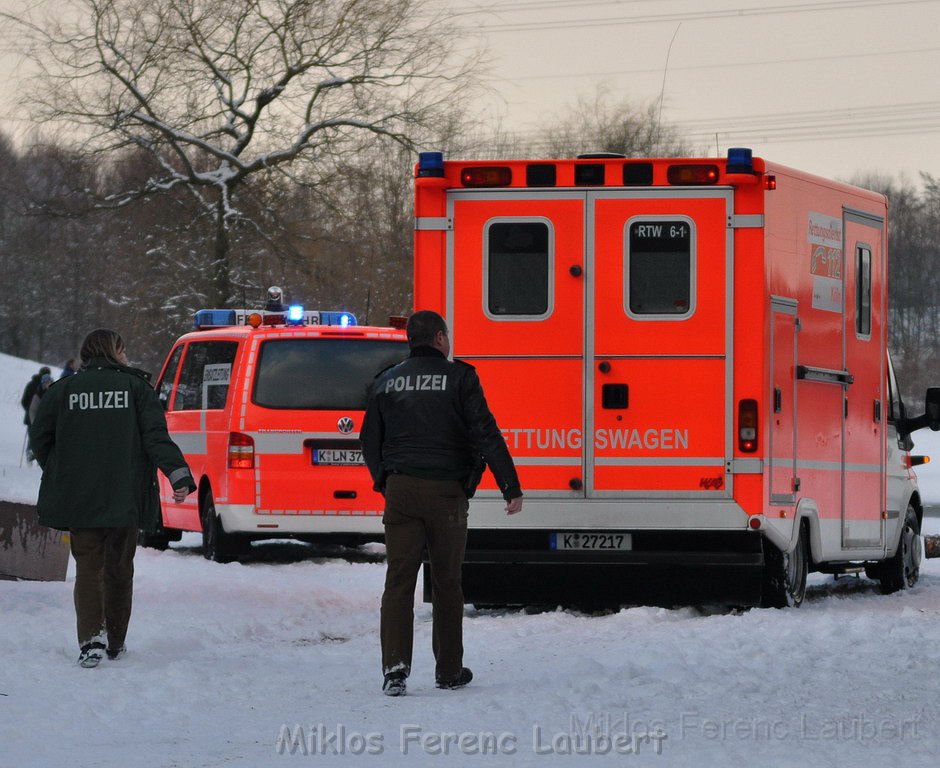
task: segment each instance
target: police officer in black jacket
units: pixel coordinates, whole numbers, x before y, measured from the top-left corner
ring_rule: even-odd
[[[512,458],[488,405],[474,367],[459,361],[449,362],[450,344],[445,320],[433,311],[418,311],[409,318],[407,329],[411,357],[377,376],[361,432],[363,454],[377,489],[385,495],[384,523],[387,555],[387,572],[381,610],[383,693],[393,696],[404,695],[412,661],[414,592],[425,546],[431,566],[433,613],[433,641],[437,687],[447,689],[461,688],[472,680],[472,672],[463,666],[461,569],[466,541],[468,503],[486,463],[492,470],[506,503],[507,514],[515,514],[522,509],[522,494]]]

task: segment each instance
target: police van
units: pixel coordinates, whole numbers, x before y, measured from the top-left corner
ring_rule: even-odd
[[[608,155],[496,162],[444,160],[442,153],[422,153],[415,180],[415,308],[437,310],[448,320],[454,356],[475,366],[518,469],[527,504],[522,514],[506,517],[490,478],[476,494],[470,520],[463,590],[469,602],[589,602],[606,594],[624,600],[671,602],[679,592],[704,600],[723,590],[736,603],[795,606],[803,599],[809,570],[839,573],[867,570],[889,592],[915,583],[921,559],[923,506],[913,470],[911,432],[922,426],[940,427],[940,389],[927,392],[929,417],[912,418],[900,396],[887,351],[887,202],[883,196],[756,158],[749,149],[734,149],[721,159],[642,159]]]
[[[254,538],[329,537],[352,541],[381,539],[383,498],[375,491],[363,462],[358,436],[371,383],[376,373],[408,356],[406,334],[401,328],[360,326],[351,312],[315,311],[292,305],[284,311],[206,309],[195,313],[196,330],[179,338],[169,353],[155,386],[165,407],[170,435],[183,451],[199,489],[181,504],[173,501],[171,488],[161,475],[162,529],[143,543],[162,547],[185,531],[201,532],[205,557],[222,562],[241,555]]]

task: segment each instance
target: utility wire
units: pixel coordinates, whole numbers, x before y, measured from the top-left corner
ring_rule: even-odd
[[[498,24],[482,24],[474,27],[475,31],[492,33],[563,29],[567,30],[600,27],[687,21],[706,20],[827,11],[856,10],[861,8],[888,7],[934,3],[939,0],[832,0],[827,2],[816,2],[749,8],[728,9],[709,11],[690,11],[673,13],[587,19],[581,18],[527,22],[513,22]]]

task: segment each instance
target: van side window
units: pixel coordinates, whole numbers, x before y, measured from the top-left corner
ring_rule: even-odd
[[[855,328],[857,336],[870,338],[872,313],[871,304],[872,294],[871,271],[871,251],[869,247],[859,244],[856,248],[856,287],[855,310]]]
[[[484,238],[485,257],[484,264],[484,302],[487,314],[495,318],[510,318],[544,319],[552,313],[552,235],[548,221],[503,221],[495,220],[487,225]]]
[[[693,279],[693,226],[691,220],[650,218],[629,221],[626,242],[626,258],[625,281],[626,308],[629,315],[662,315],[687,316],[692,313]]]
[[[158,397],[165,409],[168,407],[173,390],[173,386],[183,349],[182,343],[174,349],[157,386]]]
[[[209,342],[194,342],[189,344],[184,358],[176,397],[173,404],[173,411],[223,409],[226,403],[232,367],[239,343],[232,341],[211,341]]]

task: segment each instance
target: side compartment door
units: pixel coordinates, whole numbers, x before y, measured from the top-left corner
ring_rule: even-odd
[[[845,485],[842,527],[843,547],[847,549],[884,546],[885,476],[885,432],[887,419],[884,386],[886,378],[885,323],[885,300],[884,219],[847,209],[843,214],[845,265],[845,311],[844,315],[845,367],[853,379],[847,390],[844,442],[844,471]],[[899,515],[903,510],[887,509],[887,515]]]
[[[527,496],[584,496],[583,352],[584,346],[584,193],[564,192],[526,193],[525,199],[511,192],[455,192],[449,194],[448,213],[454,228],[449,233],[447,263],[448,280],[447,317],[454,356],[476,367],[488,402],[506,438]],[[485,473],[480,495],[496,493],[491,474]]]
[[[797,355],[797,300],[773,296],[771,303],[771,357],[772,363],[771,390],[768,400],[770,411],[768,419],[770,441],[769,450],[769,504],[779,506],[794,506],[799,485],[796,464],[796,424],[797,396],[796,377]]]
[[[590,197],[588,343],[586,376],[590,393],[588,421],[592,441],[588,444],[589,496],[602,497],[726,498],[732,493],[727,468],[731,455],[732,409],[730,348],[732,331],[730,214],[733,192],[725,189],[675,191],[597,192]]]

